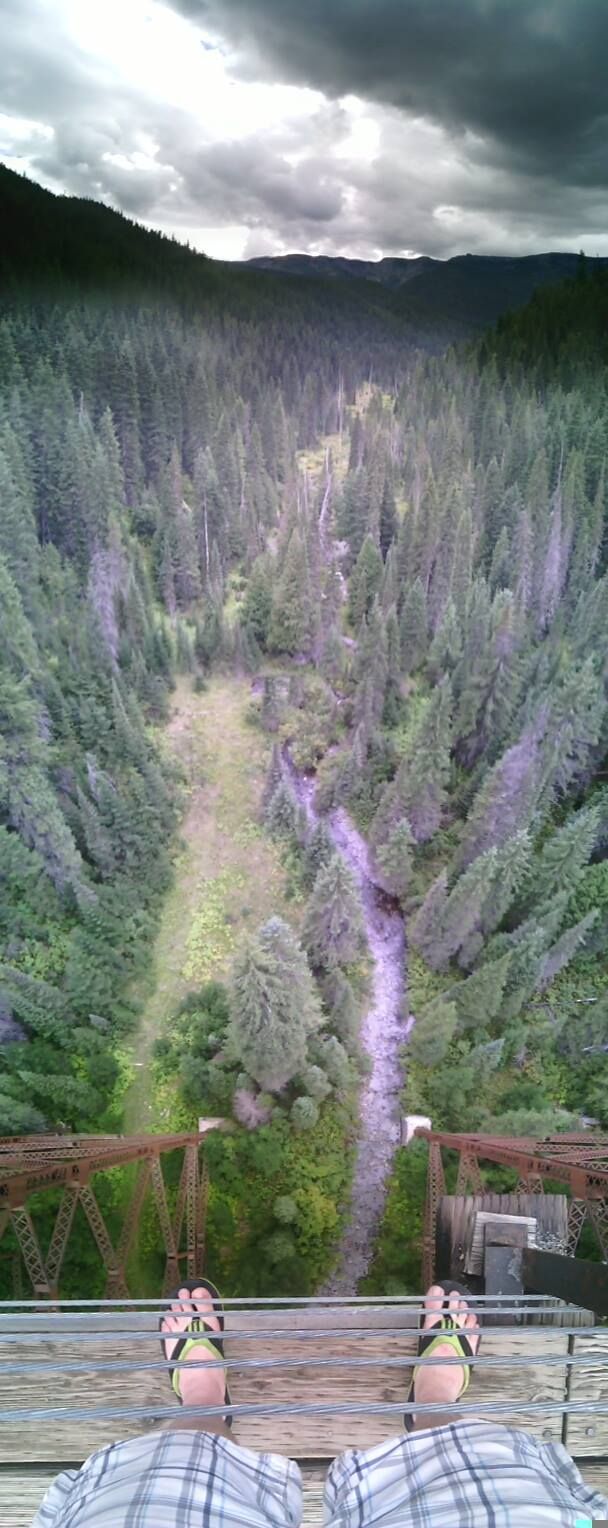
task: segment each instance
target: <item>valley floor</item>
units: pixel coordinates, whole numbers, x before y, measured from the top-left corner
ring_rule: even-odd
[[[125,1133],[190,1128],[194,1122],[170,1084],[159,1083],[153,1075],[153,1047],[188,992],[212,978],[226,978],[239,935],[277,913],[297,927],[302,912],[299,902],[285,899],[285,877],[276,846],[258,825],[258,810],[270,749],[270,740],[246,720],[251,693],[250,681],[219,672],[199,695],[185,678],[176,687],[164,742],[186,777],[187,804],[174,866],[174,883],[167,897],[154,950],[148,994],[132,1050],[132,1079],[125,1098],[124,1125]],[[330,815],[329,828],[337,848],[349,865],[360,888],[373,967],[370,1003],[362,1024],[361,1041],[371,1067],[361,1086],[359,1127],[351,1203],[345,1208],[335,1273],[327,1280],[324,1293],[352,1295],[369,1268],[399,1134],[400,1050],[406,1036],[403,983],[405,949],[402,917],[378,894],[365,842],[343,810]],[[314,784],[289,766],[292,780],[312,820]]]
[[[174,1100],[154,1093],[151,1069],[154,1044],[185,995],[210,979],[226,977],[235,944],[245,928],[255,928],[273,913],[286,914],[291,922],[297,921],[297,906],[284,901],[284,877],[276,847],[258,826],[257,813],[269,752],[268,738],[245,721],[251,682],[231,674],[215,674],[204,692],[195,694],[188,676],[179,680],[172,698],[172,708],[164,744],[182,768],[187,780],[187,803],[174,864],[174,883],[166,898],[155,946],[151,954],[152,974],[140,1023],[132,1048],[133,1079],[124,1098],[124,1129],[127,1134],[178,1126]]]

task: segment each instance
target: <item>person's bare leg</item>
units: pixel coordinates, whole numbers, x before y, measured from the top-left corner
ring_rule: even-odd
[[[452,1344],[437,1344],[430,1361],[422,1366],[416,1379],[414,1397],[421,1404],[457,1402],[463,1384],[463,1366],[455,1363],[446,1364],[442,1360],[446,1358],[454,1359],[456,1355]],[[475,1352],[479,1342],[478,1333],[472,1334],[477,1325],[477,1317],[470,1313],[466,1297],[455,1292],[448,1296],[449,1310],[456,1325],[463,1328],[472,1347]],[[446,1294],[440,1285],[432,1285],[428,1291],[424,1301],[426,1313],[424,1324],[424,1329],[431,1329],[439,1323]],[[443,1411],[438,1413],[424,1412],[414,1417],[413,1427],[415,1431],[445,1426],[459,1419],[458,1413],[447,1413]]]
[[[173,1302],[162,1322],[162,1332],[167,1334],[164,1344],[169,1361],[177,1343],[186,1330],[193,1315],[201,1315],[212,1331],[221,1332],[220,1322],[208,1291],[202,1285],[191,1293],[185,1288],[179,1289],[179,1298]],[[185,1406],[221,1406],[225,1403],[226,1383],[226,1371],[223,1367],[212,1368],[195,1367],[190,1371],[184,1367],[179,1370],[181,1395]],[[232,1438],[231,1430],[221,1417],[188,1417],[176,1409],[175,1417],[165,1420],[164,1428],[168,1430],[189,1429]],[[183,1361],[185,1366],[191,1361],[199,1365],[221,1356],[198,1344],[187,1353]]]

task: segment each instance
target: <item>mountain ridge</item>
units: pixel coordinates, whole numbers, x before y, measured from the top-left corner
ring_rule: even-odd
[[[390,257],[368,262],[339,257],[293,254],[282,256],[262,256],[240,264],[243,269],[257,269],[285,277],[330,280],[334,283],[350,284],[354,281],[383,288],[391,294],[393,311],[411,322],[433,323],[445,327],[451,339],[474,332],[495,322],[504,312],[524,306],[537,288],[557,283],[575,275],[581,258],[579,253],[547,251],[523,256],[461,254],[444,261],[425,256],[411,258]],[[608,259],[601,257],[584,258],[589,271],[608,264]]]
[[[248,261],[219,261],[94,200],[53,193],[34,181],[0,164],[0,217],[4,231],[0,252],[0,287],[5,295],[16,294],[29,283],[38,290],[101,290],[141,292],[143,286],[158,297],[172,297],[189,311],[220,303],[228,313],[243,314],[254,306],[272,318],[285,303],[323,313],[330,327],[337,321],[336,306],[355,331],[369,325],[382,346],[409,343],[435,352],[467,338],[495,323],[504,313],[524,307],[536,289],[575,275],[581,257],[574,253],[549,251],[527,256],[462,254],[445,261],[426,255],[411,257],[387,256],[376,262],[321,255],[260,256]],[[608,263],[600,257],[585,260],[589,271]]]

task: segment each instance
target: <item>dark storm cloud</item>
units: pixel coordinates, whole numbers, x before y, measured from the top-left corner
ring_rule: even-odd
[[[340,213],[342,202],[341,188],[335,177],[327,176],[325,164],[308,156],[304,165],[294,168],[280,155],[267,148],[263,150],[257,140],[244,142],[218,143],[203,150],[189,163],[182,164],[184,182],[190,196],[200,205],[206,205],[211,200],[213,206],[245,221],[264,210],[281,218],[303,218],[320,223],[329,222]]]
[[[54,188],[95,197],[151,224],[205,245],[205,229],[240,228],[248,235],[247,254],[297,248],[369,257],[409,251],[448,256],[466,250],[520,254],[544,248],[581,247],[608,254],[605,196],[608,122],[602,121],[608,0],[600,7],[587,0],[542,5],[532,0],[353,0],[221,0],[172,0],[172,10],[206,24],[207,33],[192,29],[192,48],[202,59],[213,29],[220,40],[228,91],[231,77],[310,84],[323,93],[264,129],[247,131],[234,117],[234,137],[202,123],[193,104],[177,108],[128,76],[128,48],[120,54],[121,73],[77,44],[60,0],[0,0],[0,108],[17,126],[4,126],[0,152]],[[363,116],[377,133],[376,147],[361,153],[350,135],[356,117],[340,97],[352,93],[369,100]],[[182,55],[168,54],[166,72],[174,93]],[[235,98],[249,108],[240,85]]]
[[[434,120],[458,134],[469,128],[494,145],[492,153],[502,165],[552,174],[566,183],[605,185],[608,177],[608,93],[605,74],[608,55],[608,0],[305,0],[180,0],[171,0],[175,8],[227,40],[235,49],[238,68],[252,76],[278,77],[307,84],[334,96],[351,93]]]
[[[110,201],[129,215],[179,224],[206,223],[280,224],[317,227],[339,216],[343,189],[336,175],[329,175],[325,150],[347,130],[346,113],[335,103],[330,103],[306,124],[305,162],[293,166],[285,155],[303,149],[302,124],[288,121],[263,139],[205,143],[193,117],[115,81],[104,67],[77,48],[62,28],[60,11],[51,16],[45,0],[24,0],[16,17],[12,0],[0,0],[0,28],[11,43],[0,56],[0,111],[52,125],[52,138],[43,140],[35,130],[22,144],[23,159],[37,172],[76,195],[93,195]],[[117,163],[136,152],[144,134],[157,145],[157,161],[150,165]]]

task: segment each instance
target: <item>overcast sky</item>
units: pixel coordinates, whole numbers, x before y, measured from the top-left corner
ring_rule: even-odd
[[[91,196],[220,258],[238,258],[297,250],[375,258],[388,254],[529,253],[550,248],[608,255],[608,0],[170,0],[0,0],[0,159],[53,190]]]

